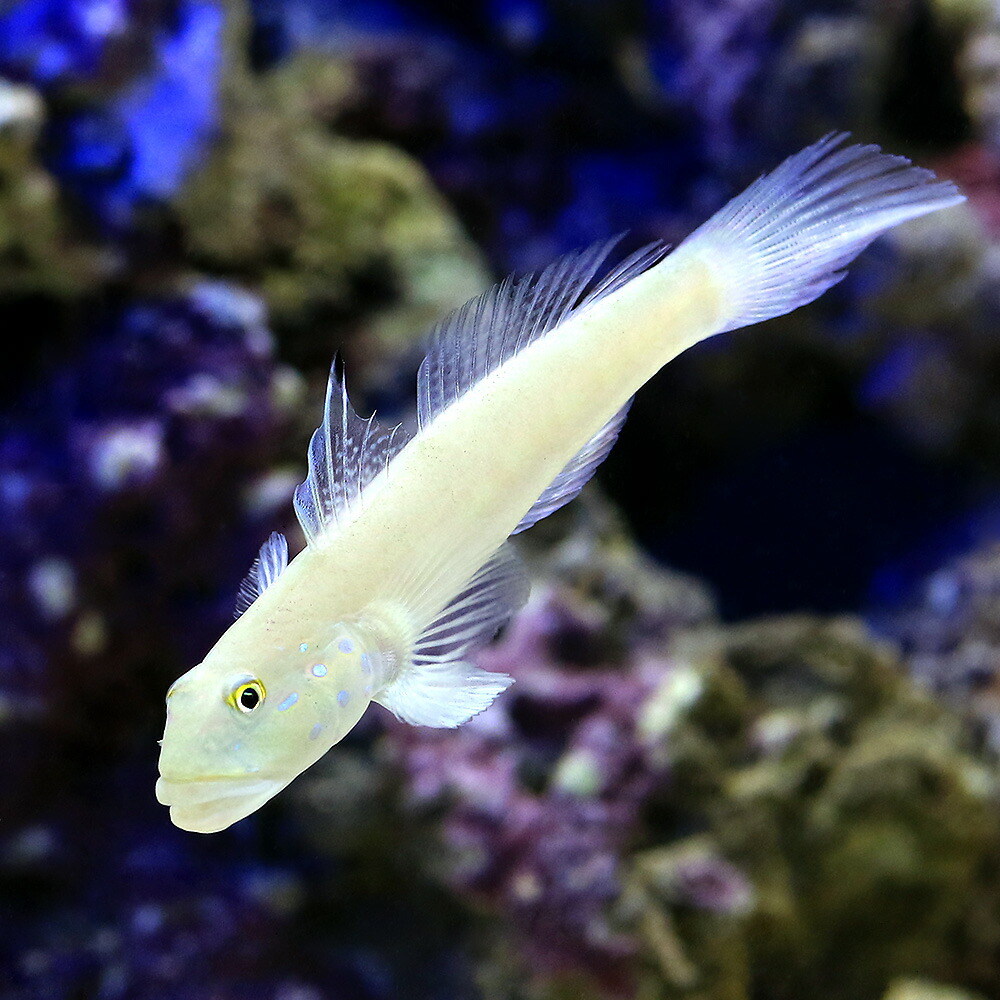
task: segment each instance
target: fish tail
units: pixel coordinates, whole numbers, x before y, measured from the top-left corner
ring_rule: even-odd
[[[900,223],[965,200],[953,183],[939,180],[931,171],[914,166],[904,157],[885,154],[875,145],[843,145],[847,133],[833,133],[787,159],[769,174],[762,176],[687,238],[674,255],[695,253],[709,264],[723,296],[720,333],[784,314],[812,301],[845,276],[845,267],[878,236]]]

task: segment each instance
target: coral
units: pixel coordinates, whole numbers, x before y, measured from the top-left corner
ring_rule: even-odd
[[[45,296],[58,299],[75,297],[101,273],[100,265],[81,249],[74,239],[72,228],[62,213],[57,185],[37,161],[37,141],[45,119],[41,96],[31,87],[0,81],[0,294],[7,299],[32,296]]]
[[[121,2],[25,0],[0,17],[0,73],[42,87],[53,108],[46,126],[46,164],[102,228],[116,233],[133,227],[136,208],[146,201],[162,200],[173,194],[204,148],[217,122],[223,12],[212,0],[143,3]]]
[[[998,553],[988,546],[1000,449],[996,416],[996,25],[990,4],[941,0],[587,2],[496,0],[481,6],[387,0],[21,0],[0,12],[0,295],[10,348],[0,386],[0,757],[5,761],[0,838],[0,995],[17,1000],[69,997],[488,1000],[630,997],[646,1000],[872,1000],[996,994],[999,882],[994,673]],[[343,345],[359,397],[404,418],[415,334],[489,282],[483,258],[505,273],[623,229],[675,241],[749,178],[829,127],[849,127],[963,179],[971,202],[873,246],[847,281],[809,310],[762,331],[707,344],[666,371],[637,402],[603,480],[628,517],[625,522],[595,492],[521,539],[536,595],[481,662],[518,678],[497,706],[453,733],[409,728],[375,708],[348,739],[252,819],[212,839],[176,832],[151,795],[164,689],[229,622],[238,581],[267,531],[283,526],[332,350]],[[804,616],[722,626],[718,612],[860,607],[874,574],[877,597],[891,605],[929,562],[942,564],[910,604],[879,622],[904,647],[902,660],[852,620]],[[659,557],[711,576],[719,591],[654,563],[630,540],[627,523]]]
[[[258,20],[272,37],[284,38],[278,53],[336,46],[355,74],[356,84],[339,104],[328,109],[329,124],[346,134],[387,139],[421,158],[499,270],[535,268],[558,254],[632,226],[641,230],[640,237],[662,235],[657,224],[669,223],[669,210],[686,200],[703,165],[695,136],[682,111],[665,110],[629,92],[615,61],[626,62],[635,20],[642,17],[635,5],[595,4],[576,10],[531,1],[517,8],[501,3],[469,11],[460,24],[443,28],[437,5],[369,4],[317,4],[292,2],[255,4]]]
[[[1000,596],[1000,547],[994,541],[972,546],[963,554],[946,561],[926,577],[907,602],[883,611],[877,619],[880,628],[899,642],[915,678],[929,689],[965,711],[979,726],[993,747],[1000,748],[1000,714],[996,695],[998,638],[996,626]]]
[[[882,1000],[982,1000],[981,995],[924,980],[907,979],[894,982]]]
[[[943,986],[939,983],[931,983],[924,979],[900,979],[893,983],[882,1000],[982,1000],[982,995],[969,993],[965,990],[957,990],[950,986]]]
[[[720,630],[704,610],[638,638],[633,630],[643,574],[618,607],[630,641],[624,645],[609,640],[615,618],[598,623],[586,612],[593,593],[607,593],[607,560],[597,556],[592,575],[578,576],[556,556],[546,564],[546,579],[502,641],[479,657],[485,667],[512,671],[518,683],[494,708],[454,733],[393,726],[385,737],[406,772],[410,809],[440,818],[443,849],[433,868],[453,891],[505,920],[487,936],[490,958],[479,976],[487,997],[635,994],[721,1000],[754,996],[863,1000],[903,972],[952,976],[962,969],[973,987],[995,973],[981,917],[997,889],[995,877],[984,878],[1000,826],[993,809],[1000,775],[991,759],[977,755],[958,720],[915,687],[897,661],[853,622],[789,618]],[[578,551],[588,532],[577,528],[555,550]],[[668,605],[695,607],[677,579]],[[591,555],[616,549],[611,531],[598,546],[589,541]]]
[[[3,686],[5,693],[42,699],[52,716],[46,725],[85,734],[86,742],[121,741],[150,725],[149,694],[168,682],[177,662],[191,662],[232,612],[227,606],[241,571],[263,529],[261,517],[274,509],[248,510],[246,491],[269,472],[299,387],[296,375],[276,365],[260,302],[242,290],[202,281],[159,298],[130,303],[109,315],[82,355],[34,387],[17,417],[8,417],[0,443],[3,561]],[[214,545],[205,546],[206,525],[235,519]]]
[[[427,328],[444,313],[481,291],[488,281],[478,259],[423,171],[414,161],[389,146],[343,139],[327,132],[315,110],[338,104],[349,84],[349,73],[338,65],[303,57],[263,80],[231,88],[225,137],[176,203],[191,257],[207,270],[250,281],[260,288],[289,353],[308,366],[329,359],[330,342],[315,338],[315,331],[334,324],[358,326],[360,335],[352,355],[369,367],[407,352],[415,334]]]
[[[760,902],[748,919],[748,935],[756,954],[757,973],[776,996],[810,994],[848,997],[872,995],[896,971],[951,974],[954,966],[974,968],[968,956],[988,934],[974,916],[976,894],[996,891],[983,876],[998,829],[994,806],[998,776],[991,758],[976,755],[960,723],[912,684],[888,651],[873,644],[855,624],[781,620],[737,628],[724,640],[723,651],[759,708],[745,734],[750,740],[724,780],[725,798],[707,809],[722,851],[750,875]]]
[[[681,996],[744,997],[752,987],[774,997],[863,997],[874,995],[895,971],[948,971],[980,937],[968,916],[970,895],[987,890],[978,882],[997,830],[991,802],[998,782],[994,767],[971,752],[959,723],[913,687],[897,664],[851,623],[822,623],[802,618],[767,621],[696,640],[676,652],[702,675],[705,692],[718,691],[716,706],[697,701],[661,746],[671,757],[677,788],[671,814],[684,826],[697,825],[705,831],[694,845],[648,850],[636,855],[626,912],[643,937],[656,970]],[[729,873],[708,880],[724,887],[722,897],[740,904],[719,914],[704,906],[689,913],[677,900],[677,861],[693,849],[720,856],[744,874],[750,894]]]
[[[921,58],[933,57],[939,71],[923,95],[946,94],[951,77],[950,50],[923,52],[923,35],[940,36],[935,19],[925,32],[920,3],[879,4],[870,0],[798,4],[793,13],[776,0],[643,3],[591,2],[582,7],[544,0],[502,0],[455,15],[450,5],[433,2],[316,2],[312,0],[261,0],[253,5],[261,51],[272,62],[292,51],[335,48],[356,69],[360,83],[330,119],[353,133],[387,138],[419,156],[477,234],[500,270],[539,267],[556,254],[628,227],[645,236],[675,237],[734,186],[824,131],[847,127],[870,133],[883,129],[887,104],[899,119],[916,84],[924,83]],[[953,108],[934,107],[915,139],[939,135]],[[906,55],[914,65],[896,65]]]

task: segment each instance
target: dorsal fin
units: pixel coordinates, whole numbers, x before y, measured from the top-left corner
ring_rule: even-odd
[[[597,278],[603,264],[619,237],[561,257],[539,274],[508,278],[447,316],[431,332],[428,351],[418,373],[418,419],[421,429],[479,381],[537,339],[555,329],[572,314],[621,287],[663,258],[669,247],[657,242],[641,249]]]
[[[486,708],[513,680],[507,675],[483,670],[465,659],[474,650],[490,641],[500,628],[526,601],[529,589],[526,574],[512,547],[506,543],[472,578],[463,590],[434,618],[417,639],[410,662],[402,668],[397,676],[375,699],[399,718],[412,724],[436,727],[455,727]]]
[[[268,539],[264,542],[247,575],[241,583],[236,602],[235,617],[239,618],[250,606],[277,578],[286,568],[288,560],[288,551],[287,542],[284,535],[278,532],[272,532]]]
[[[350,403],[343,378],[336,373],[336,361],[329,376],[323,421],[311,437],[308,454],[309,468],[307,478],[295,490],[294,507],[308,544],[316,545],[327,526],[346,521],[362,495],[364,488],[381,473],[407,441],[399,426],[388,428],[376,421],[374,414],[367,418],[360,418]]]
[[[619,239],[615,239],[560,258],[539,274],[507,279],[445,318],[432,332],[429,350],[418,373],[418,421],[421,429],[472,387],[527,346],[552,331],[578,311],[613,292],[661,260],[669,248],[660,242],[645,247],[599,275],[608,255]],[[515,531],[523,530],[575,497],[614,444],[628,410],[628,403],[603,427],[565,467],[525,515]]]

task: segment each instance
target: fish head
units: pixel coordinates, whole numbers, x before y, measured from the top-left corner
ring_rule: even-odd
[[[219,647],[172,685],[166,697],[167,719],[161,746],[156,794],[159,802],[170,807],[171,820],[182,829],[203,833],[218,832],[257,810],[342,738],[357,722],[370,701],[370,655],[364,653],[360,639],[341,627],[323,642],[297,644],[292,652],[277,650],[250,669]]]

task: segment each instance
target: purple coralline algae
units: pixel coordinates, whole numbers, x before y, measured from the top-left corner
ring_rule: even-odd
[[[915,678],[929,689],[965,711],[976,724],[994,749],[1000,749],[1000,711],[998,658],[997,617],[1000,610],[1000,545],[987,541],[945,562],[926,576],[907,601],[890,610],[883,609],[876,619],[880,627],[900,644]]]
[[[218,590],[219,571],[233,587],[257,539],[229,530],[211,549],[204,546],[203,518],[241,522],[254,529],[273,508],[250,512],[247,498],[255,481],[266,478],[298,387],[298,377],[277,365],[259,301],[247,291],[199,280],[184,289],[111,309],[80,355],[22,393],[16,412],[5,421],[0,441],[0,537],[2,541],[2,685],[5,696],[41,702],[60,728],[83,729],[91,739],[121,739],[134,718],[141,732],[148,723],[146,693],[165,683],[176,659],[191,660],[230,613],[231,590]]]
[[[449,859],[435,864],[450,886],[501,911],[517,933],[516,945],[531,966],[551,974],[588,970],[610,989],[625,985],[636,942],[611,924],[611,914],[622,887],[622,861],[651,794],[669,778],[669,765],[647,751],[640,728],[641,709],[674,665],[657,653],[651,637],[712,619],[711,602],[693,582],[661,575],[624,544],[602,506],[591,499],[577,515],[582,524],[555,549],[565,586],[541,586],[498,644],[482,653],[478,661],[488,669],[511,671],[517,682],[511,696],[454,733],[394,725],[387,737],[406,774],[408,806],[418,812],[447,803],[441,833]],[[688,888],[698,906],[714,892],[692,872]],[[621,650],[639,649],[621,664]],[[616,591],[620,601],[606,599]]]
[[[404,768],[406,812],[438,823],[431,871],[455,893],[504,922],[484,932],[487,958],[479,973],[485,997],[508,997],[511,983],[533,996],[628,996],[664,983],[679,996],[748,997],[754,981],[776,998],[851,996],[876,996],[896,968],[954,977],[957,954],[974,955],[964,981],[975,987],[993,972],[966,894],[990,898],[997,885],[976,875],[999,828],[991,804],[998,785],[995,765],[976,757],[956,719],[912,686],[900,664],[853,623],[781,618],[731,630],[715,626],[711,608],[683,578],[658,577],[661,630],[640,640],[632,629],[651,575],[633,551],[632,598],[598,620],[587,613],[594,597],[624,564],[621,543],[591,524],[562,540],[550,562],[539,564],[535,595],[501,640],[478,659],[486,667],[511,671],[518,681],[508,697],[460,730],[437,732],[394,724],[385,735],[389,756]],[[927,907],[895,910],[891,921],[879,926],[880,898],[890,884],[899,898],[924,898]],[[567,557],[586,537],[589,541],[588,576]],[[941,942],[945,926],[963,942],[955,952]],[[867,912],[867,936],[853,931]]]

